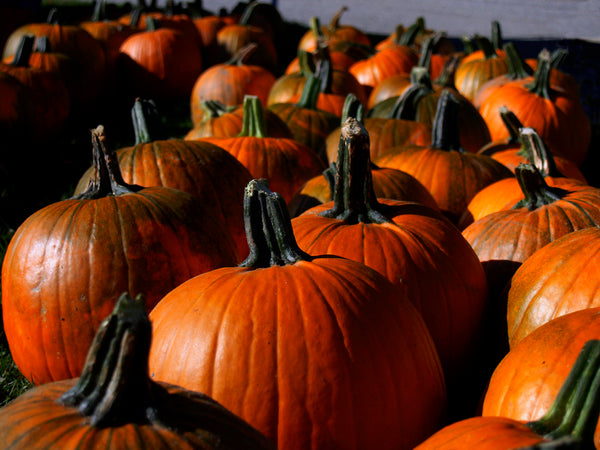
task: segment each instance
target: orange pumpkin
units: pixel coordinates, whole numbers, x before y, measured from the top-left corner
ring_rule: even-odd
[[[310,256],[300,250],[295,242],[286,206],[280,195],[271,192],[259,180],[253,180],[246,189],[245,206],[250,256],[241,266],[220,269],[189,280],[164,297],[150,315],[154,330],[149,366],[151,377],[204,392],[247,421],[273,441],[280,448],[295,449],[342,448],[354,449],[373,448],[410,449],[439,427],[445,405],[445,387],[438,357],[422,318],[405,296],[377,272],[359,263],[330,255]]]
[[[2,302],[4,329],[12,355],[20,371],[36,384],[79,376],[87,350],[100,323],[110,312],[121,292],[143,293],[148,300],[147,308],[151,309],[166,292],[191,277],[208,270],[236,262],[236,253],[233,242],[221,218],[210,214],[200,199],[182,191],[164,187],[144,188],[124,183],[114,154],[107,149],[103,126],[92,131],[96,175],[86,191],[79,196],[51,204],[34,213],[21,224],[10,240],[2,266]]]
[[[406,290],[408,297],[422,314],[433,336],[448,380],[453,381],[470,351],[473,337],[478,327],[487,294],[487,287],[483,270],[472,250],[455,227],[438,212],[422,205],[398,200],[377,198],[374,192],[370,165],[368,132],[355,118],[349,117],[343,127],[335,177],[333,201],[311,208],[293,219],[292,223],[299,246],[310,254],[331,253],[363,263],[380,272],[401,289]],[[465,310],[465,301],[470,305]]]

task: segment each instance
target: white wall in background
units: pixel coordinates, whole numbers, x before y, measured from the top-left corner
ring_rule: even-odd
[[[444,30],[452,37],[477,34],[490,35],[491,20],[498,20],[501,24],[503,35],[508,38],[578,38],[600,41],[600,0],[414,0],[410,1],[392,0],[277,0],[277,7],[285,20],[306,25],[312,16],[318,17],[322,23],[328,23],[331,18],[342,6],[347,5],[348,9],[342,17],[342,23],[352,24],[370,33],[385,34],[392,32],[397,24],[411,24],[418,16],[423,16],[429,29]],[[230,10],[238,2],[229,0],[204,0],[204,7],[209,10],[216,11],[222,6]]]

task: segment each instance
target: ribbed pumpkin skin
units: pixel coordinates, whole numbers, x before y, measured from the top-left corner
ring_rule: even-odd
[[[247,169],[229,153],[211,143],[171,139],[143,143],[121,149],[116,152],[121,172],[125,182],[142,186],[162,186],[177,189],[199,197],[205,206],[205,210],[226,223],[238,250],[240,260],[244,259],[248,251],[243,220],[243,194],[245,186],[252,178]],[[81,178],[75,190],[76,194],[84,191],[93,172],[91,167]]]
[[[534,432],[523,423],[502,417],[481,417],[477,416],[454,423],[439,431],[413,450],[460,450],[464,449],[493,450],[517,449],[544,442],[544,438]]]
[[[332,254],[360,262],[376,270],[401,289],[406,290],[408,298],[422,315],[430,330],[447,376],[452,377],[460,368],[460,361],[464,361],[479,323],[487,296],[487,285],[482,267],[473,251],[454,226],[440,214],[421,205],[378,198],[379,203],[392,206],[385,214],[394,223],[384,224],[348,224],[341,220],[321,217],[319,213],[332,207],[332,202],[312,208],[291,220],[297,242],[301,249],[311,254]]]
[[[370,154],[372,159],[374,159],[392,147],[413,145],[420,146],[426,146],[431,145],[431,126],[421,123],[413,121],[398,119],[372,118],[365,118],[364,124],[369,133],[370,139]],[[338,127],[329,134],[326,140],[328,161],[331,163],[337,160],[338,147],[341,133],[341,127]]]
[[[179,417],[175,419],[185,431],[174,432],[166,428],[150,424],[129,423],[121,426],[97,427],[91,426],[88,419],[80,414],[76,408],[63,406],[57,402],[58,398],[75,385],[77,379],[72,379],[46,384],[28,392],[0,410],[0,440],[5,448],[18,449],[44,448],[79,449],[85,450],[150,448],[159,450],[243,448],[254,449],[269,449],[267,442],[260,443],[256,434],[252,434],[238,425],[221,407],[202,394],[188,391],[176,386],[162,384],[170,395],[168,409],[172,411],[176,410]],[[239,428],[226,428],[226,435],[219,427],[225,428],[228,424]],[[223,445],[224,438],[230,441]]]
[[[549,409],[585,342],[591,339],[600,339],[600,308],[591,308],[573,312],[555,319],[536,329],[509,352],[496,368],[491,378],[483,403],[482,412],[483,416],[500,416],[525,421],[538,419]],[[596,448],[600,448],[600,434],[597,427],[594,440]]]
[[[593,188],[571,192],[562,199],[530,211],[526,208],[503,210],[483,217],[470,225],[463,231],[463,235],[471,245],[482,262],[486,261],[501,260],[522,263],[537,250],[564,235],[574,231],[593,226],[600,222],[600,190]]]
[[[258,96],[262,104],[266,104],[269,92],[276,80],[275,76],[266,69],[260,66],[245,64],[240,65],[218,64],[207,69],[198,76],[191,91],[190,104],[192,120],[195,125],[200,123],[205,117],[199,102],[206,100],[217,100],[227,106],[233,106],[242,105],[246,95]]]
[[[591,126],[590,121],[578,99],[566,91],[552,90],[552,101],[530,92],[526,86],[532,81],[531,77],[508,83],[491,94],[481,106],[479,111],[487,124],[493,141],[508,138],[508,132],[498,112],[501,106],[505,106],[515,114],[526,127],[532,127],[538,132],[554,155],[561,156],[579,165],[583,162],[591,140]]]
[[[511,177],[512,173],[505,167],[496,161],[489,157],[468,152],[448,151],[434,148],[422,147],[409,147],[403,148],[397,147],[392,149],[377,158],[373,158],[373,162],[381,167],[391,167],[407,172],[419,180],[431,193],[439,207],[455,224],[467,208],[469,203],[476,193],[488,185],[501,179]]]
[[[525,261],[512,278],[508,298],[508,329],[510,346],[513,347],[534,330],[552,319],[577,310],[600,306],[599,281],[596,275],[600,269],[600,229],[596,226],[571,233],[549,244],[535,253]]]
[[[439,427],[445,403],[445,389],[438,357],[425,325],[413,306],[378,273],[355,262],[332,257],[320,257],[312,260],[261,269],[223,268],[195,277],[169,293],[150,314],[154,331],[150,360],[150,377],[204,392],[262,432],[280,448],[285,450],[337,448],[351,449],[380,448],[410,449]]]
[[[457,90],[470,101],[474,100],[479,89],[488,81],[498,76],[503,75],[508,72],[508,67],[506,59],[502,57],[494,57],[464,62],[457,67],[454,78]]]
[[[205,271],[235,263],[236,256],[231,239],[223,230],[223,224],[204,213],[202,203],[192,195],[173,189],[153,187],[131,194],[104,197],[96,200],[66,200],[49,205],[30,216],[17,230],[10,242],[2,265],[2,300],[4,327],[12,355],[20,371],[36,384],[79,376],[90,344],[99,324],[111,311],[122,292],[142,293],[146,296],[148,311],[170,290],[187,279]]]
[[[262,138],[248,136],[244,137],[224,138],[202,138],[203,141],[212,143],[225,149],[243,164],[255,179],[266,178],[269,182],[270,189],[281,194],[285,201],[289,202],[293,196],[307,180],[322,172],[325,167],[314,151],[308,147],[292,139]]]

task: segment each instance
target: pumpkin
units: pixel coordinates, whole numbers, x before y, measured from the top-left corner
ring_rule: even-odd
[[[117,150],[116,155],[121,173],[125,182],[146,187],[155,186],[162,186],[181,190],[202,199],[205,210],[215,217],[221,217],[235,244],[240,260],[247,256],[248,248],[246,243],[243,219],[243,188],[253,178],[245,167],[235,158],[226,151],[211,143],[200,141],[189,141],[175,138],[165,139],[160,136],[160,118],[155,103],[148,100],[136,99],[132,111],[135,139],[135,144]],[[93,166],[83,174],[75,189],[75,194],[80,194],[86,189],[93,174]]]
[[[483,53],[483,58],[470,60],[464,58],[457,67],[454,78],[456,89],[464,96],[468,99],[473,102],[478,92],[484,84],[490,80],[507,73],[508,69],[507,59],[505,55],[500,56],[496,51],[489,40],[484,37],[477,37],[476,40]]]
[[[251,43],[256,43],[256,49],[247,59],[248,64],[262,67],[272,73],[276,73],[278,66],[278,55],[273,36],[262,28],[251,24],[251,18],[260,2],[254,1],[248,4],[238,22],[225,25],[217,31],[216,40],[222,56],[219,62],[226,61],[238,53],[237,52]]]
[[[94,161],[97,173],[87,190],[79,196],[51,204],[35,212],[20,225],[10,240],[2,266],[2,304],[4,329],[11,353],[20,371],[36,385],[78,376],[83,366],[87,350],[100,323],[111,311],[119,295],[125,291],[145,294],[149,310],[173,287],[204,271],[230,264],[236,261],[235,249],[220,217],[211,216],[197,197],[179,190],[163,187],[144,188],[124,183],[113,152],[108,151],[103,126],[92,130]]]
[[[217,32],[227,24],[223,18],[212,14],[205,16],[191,18],[199,34],[202,43],[203,61],[205,67],[207,68],[219,63],[221,58],[217,41]]]
[[[553,319],[577,310],[600,306],[600,299],[596,275],[600,238],[600,229],[596,225],[591,227],[569,233],[537,251],[522,264],[512,277],[508,295],[507,319],[509,342],[512,348],[537,328]]]
[[[16,78],[9,74],[0,70],[0,96],[3,100],[0,104],[0,133],[10,149],[10,142],[20,143],[27,142],[27,127],[33,106],[30,99],[30,90]],[[14,156],[16,152],[10,152],[3,150],[0,155],[0,159],[3,161]]]
[[[197,114],[203,118],[184,136],[184,140],[194,140],[206,137],[233,137],[238,135],[242,131],[244,110],[243,105],[231,106],[227,106],[218,100],[201,100],[199,103],[199,109],[203,111],[202,114]],[[265,118],[265,126],[270,137],[291,138],[292,136],[290,129],[275,113],[267,109],[268,110],[264,110]]]
[[[525,198],[517,179],[513,177],[503,179],[489,185],[478,192],[469,203],[468,207],[459,222],[459,228],[463,229],[471,223],[486,215],[502,209],[509,209]],[[565,177],[558,169],[554,159],[539,135],[531,128],[520,128],[519,142],[522,142],[522,153],[529,156],[522,157],[525,161],[530,161],[537,169],[549,186],[575,190],[579,187],[584,188],[590,187],[585,180]]]
[[[406,290],[408,297],[421,313],[431,332],[448,380],[454,380],[471,349],[487,295],[487,287],[483,270],[474,253],[455,227],[439,213],[420,204],[375,197],[370,164],[368,132],[355,118],[349,117],[342,129],[333,197],[333,201],[310,209],[291,220],[299,247],[310,254],[334,254],[363,263],[379,272],[401,289]]]
[[[458,116],[459,114],[458,125],[460,129],[459,137],[461,146],[466,150],[474,153],[491,140],[490,133],[484,120],[469,100],[454,89],[432,84],[428,71],[423,67],[416,66],[411,71],[411,85],[403,91],[401,95],[383,100],[369,110],[368,117],[383,117],[390,116],[401,119],[417,121],[432,126],[434,122],[440,97],[444,90],[450,90],[459,103]]]
[[[195,80],[190,97],[190,106],[192,120],[195,126],[202,122],[205,118],[205,112],[202,108],[202,101],[211,100],[217,100],[227,106],[238,106],[242,104],[246,95],[257,96],[263,104],[267,101],[268,92],[276,81],[275,76],[268,70],[258,65],[247,63],[247,59],[257,48],[256,43],[251,43],[241,49],[229,60],[223,63],[217,64],[207,69]]]
[[[58,9],[52,8],[45,23],[32,23],[24,25],[14,30],[8,38],[4,47],[3,58],[15,55],[23,35],[32,35],[36,37],[47,36],[52,51],[66,54],[73,59],[77,67],[78,75],[70,88],[77,93],[72,99],[73,107],[80,111],[90,112],[103,89],[106,78],[106,63],[104,50],[99,42],[82,27],[75,25],[60,23]]]
[[[573,365],[565,366],[571,370],[553,400],[552,405],[543,416],[536,415],[527,419],[519,419],[508,416],[483,416],[466,419],[447,426],[416,447],[415,450],[439,449],[444,450],[468,448],[496,450],[513,449],[558,448],[594,448],[594,428],[598,420],[600,385],[600,340],[590,340],[582,348],[578,346],[579,354]]]
[[[118,64],[120,77],[126,90],[134,96],[139,96],[165,100],[180,99],[189,97],[195,82],[203,70],[202,59],[202,54],[197,42],[187,39],[184,33],[174,28],[162,27],[156,18],[148,17],[146,21],[146,29],[130,36],[121,44]]]
[[[432,146],[415,146],[393,147],[373,160],[378,166],[395,168],[407,172],[419,180],[430,192],[443,212],[453,223],[457,223],[475,194],[486,186],[501,179],[513,176],[511,172],[501,164],[487,156],[465,151],[461,148],[458,121],[459,102],[449,90],[443,90],[439,99],[432,134]]]
[[[81,378],[58,381],[33,388],[0,410],[0,439],[5,446],[15,449],[44,448],[132,448],[249,449],[264,450],[276,448],[261,433],[206,395],[176,386],[152,381],[148,375],[148,360],[152,330],[141,295],[133,299],[126,293],[120,297],[111,313],[100,324],[89,349]]]
[[[244,124],[241,132],[238,136],[229,138],[205,137],[200,141],[209,142],[223,148],[230,153],[244,165],[253,178],[264,178],[268,180],[272,188],[277,190],[286,201],[290,201],[293,196],[307,180],[322,172],[325,168],[324,164],[311,148],[294,139],[279,138],[271,137],[266,132],[264,121],[264,114],[262,104],[258,97],[247,95],[244,100]]]
[[[498,112],[500,107],[504,106],[513,112],[525,126],[534,128],[544,140],[553,154],[567,159],[579,166],[584,160],[589,148],[591,137],[591,125],[578,97],[556,85],[552,85],[550,81],[550,53],[542,50],[539,57],[540,61],[533,77],[528,77],[508,83],[494,91],[481,105],[479,111],[486,122],[493,140],[498,140],[507,137],[508,133]]]
[[[279,448],[296,449],[339,448],[411,448],[439,427],[445,405],[445,387],[437,353],[421,317],[404,295],[379,273],[359,263],[330,255],[308,255],[298,248],[293,235],[286,205],[281,196],[272,192],[260,180],[252,180],[245,191],[245,207],[250,257],[239,266],[219,269],[191,279],[166,295],[149,315],[155,329],[148,367],[153,378],[204,392],[247,421],[273,441]]]
[[[68,90],[60,74],[54,71],[49,71],[29,66],[29,61],[35,38],[31,35],[24,35],[16,54],[10,63],[0,63],[0,72],[7,74],[17,80],[27,90],[31,103],[30,115],[25,116],[27,130],[31,139],[35,142],[40,142],[57,137],[65,128],[71,112],[71,98]]]
[[[349,24],[343,25],[340,23],[341,17],[349,8],[343,5],[332,18],[328,25],[321,26],[317,18],[313,17],[311,21],[311,25],[301,38],[298,44],[298,49],[304,50],[310,52],[317,48],[318,39],[325,39],[330,46],[337,44],[346,42],[358,44],[362,46],[371,46],[371,41],[367,34],[358,28]]]
[[[510,209],[501,210],[487,215],[474,222],[463,230],[463,235],[469,242],[487,269],[488,276],[494,280],[491,284],[495,289],[502,290],[520,265],[536,251],[565,234],[595,225],[600,219],[600,190],[593,187],[580,187],[564,186],[564,188],[550,187],[532,164],[521,164],[516,170],[516,175],[525,198]]]

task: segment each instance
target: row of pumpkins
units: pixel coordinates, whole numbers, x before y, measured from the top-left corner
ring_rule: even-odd
[[[5,334],[18,369],[37,386],[0,410],[0,440],[11,448],[134,448],[219,448],[342,449],[525,448],[549,441],[600,448],[594,433],[598,421],[600,360],[596,256],[600,242],[600,190],[588,184],[580,169],[590,147],[591,126],[580,103],[577,82],[557,67],[565,53],[542,51],[536,61],[523,61],[513,43],[503,44],[498,22],[492,23],[492,39],[479,36],[457,52],[445,34],[425,29],[423,20],[397,30],[374,47],[360,29],[339,23],[342,11],[325,27],[316,18],[298,44],[297,58],[277,77],[275,9],[252,1],[240,17],[191,17],[139,10],[126,20],[141,27],[103,55],[107,76],[94,95],[90,90],[99,69],[82,72],[64,87],[76,108],[86,108],[108,83],[125,82],[136,98],[131,112],[136,144],[115,150],[103,124],[91,130],[93,166],[83,174],[72,198],[50,204],[25,219],[11,239],[2,266],[2,305]],[[5,59],[15,41],[15,57],[1,66],[25,68],[35,55],[34,42],[58,52],[67,25],[32,24],[13,32],[5,47]],[[159,102],[167,97],[188,100],[194,126],[185,137],[161,138]],[[47,111],[33,138],[47,138],[57,111]],[[223,46],[229,26],[237,31],[235,48]],[[121,30],[124,25],[102,20],[99,24]]]

